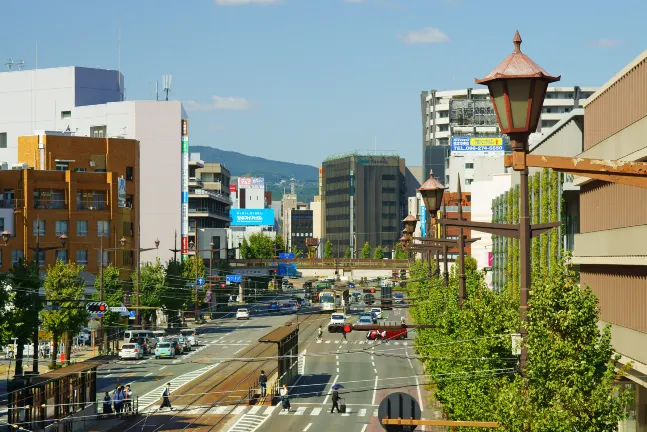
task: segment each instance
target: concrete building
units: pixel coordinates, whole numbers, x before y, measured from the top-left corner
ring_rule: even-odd
[[[450,155],[451,138],[455,136],[486,137],[498,137],[500,133],[487,88],[467,89],[441,91],[433,90],[421,92],[422,146],[423,173],[428,173],[432,168],[436,178],[443,183],[447,183],[445,168],[445,158]],[[582,101],[586,100],[597,89],[593,87],[549,87],[544,104],[537,132],[541,133],[553,127],[562,117],[573,109],[581,106]]]
[[[422,170],[422,166],[407,166],[405,171],[406,197],[416,196],[417,190],[424,181],[421,179],[425,179],[429,176],[423,176]]]
[[[188,197],[189,229],[189,255],[193,255],[195,250],[195,232],[196,222],[198,230],[203,229],[228,228],[231,221],[229,212],[232,204],[229,194],[230,174],[229,169],[218,163],[204,163],[200,158],[200,153],[194,153],[190,155],[189,168],[189,193]],[[205,243],[199,242],[198,246],[201,250],[209,247],[209,242]]]
[[[188,214],[183,214],[182,207],[183,177],[188,181],[188,140],[186,144],[186,158],[183,158],[182,121],[188,121],[188,117],[180,101],[123,101],[124,77],[117,71],[76,67],[0,72],[0,92],[4,95],[0,102],[0,161],[6,161],[10,167],[18,158],[16,142],[18,136],[34,134],[34,130],[70,131],[77,136],[100,137],[120,137],[139,141],[141,166],[140,200],[141,248],[151,247],[157,238],[162,242],[157,254],[163,262],[172,258],[173,254],[169,249],[174,243],[174,234],[184,235],[183,244],[185,251],[188,246]],[[149,259],[144,253],[142,260]]]
[[[495,175],[506,173],[507,169],[504,167],[503,152],[499,154],[490,156],[480,155],[461,155],[457,156],[453,155],[449,156],[446,160],[446,180],[445,184],[450,192],[457,192],[459,176],[460,178],[462,192],[472,192],[472,184],[477,181],[491,181]]]
[[[238,196],[238,208],[243,209],[262,209],[266,208],[266,204],[264,178],[237,177],[238,186],[237,190]]]
[[[302,257],[307,257],[308,249],[306,245],[306,238],[313,238],[313,211],[300,206],[300,208],[292,209],[289,214],[290,222],[290,233],[289,250],[292,251],[296,250],[300,251]]]
[[[349,153],[329,157],[324,161],[322,169],[322,195],[325,202],[324,224],[325,228],[325,241],[330,240],[342,256],[349,247],[353,256],[358,257],[363,245],[368,242],[371,248],[382,247],[386,253],[391,251],[401,235],[402,225],[401,221],[406,215],[406,207],[405,160],[394,154],[371,154]]]
[[[647,321],[645,310],[647,291],[647,226],[647,189],[577,177],[573,183],[580,186],[580,233],[575,235],[574,263],[579,264],[581,283],[590,287],[599,299],[601,325],[610,324],[613,347],[621,356],[620,365],[632,364],[626,385],[636,390],[634,404],[627,410],[632,414],[620,430],[647,431]],[[591,96],[584,104],[584,149],[579,157],[613,160],[644,161],[647,155],[647,55],[646,50],[625,67]]]
[[[17,156],[24,169],[0,170],[0,229],[9,231],[12,235],[7,246],[0,248],[0,269],[5,272],[20,259],[36,260],[34,249],[38,235],[41,247],[61,246],[60,235],[67,235],[65,247],[55,251],[41,251],[38,260],[43,271],[58,260],[75,262],[86,267],[85,279],[92,283],[102,261],[104,266],[111,263],[121,270],[121,277],[128,278],[135,267],[139,233],[140,153],[137,141],[126,139],[77,137],[57,132],[43,131],[36,136],[18,137]],[[119,251],[105,251],[102,258],[100,251],[101,243],[105,249],[119,247]],[[122,251],[120,241],[122,237],[126,239],[126,244]]]

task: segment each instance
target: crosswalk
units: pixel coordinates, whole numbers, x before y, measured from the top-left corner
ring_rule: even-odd
[[[410,345],[412,341],[405,340],[401,341],[384,341],[368,340],[352,341],[340,340],[336,341],[326,340],[325,341],[321,340],[317,340],[316,343],[319,344],[339,344],[362,345],[366,344],[368,345],[372,344],[389,345],[401,345],[406,346]]]
[[[171,391],[174,392],[188,383],[208,372],[216,367],[219,363],[216,363],[179,376],[170,380],[171,387]],[[145,412],[157,409],[157,407],[152,405],[159,401],[163,390],[166,384],[165,382],[164,384],[150,392],[138,398],[138,406],[140,412]]]

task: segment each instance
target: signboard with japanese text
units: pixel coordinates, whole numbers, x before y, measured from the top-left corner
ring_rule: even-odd
[[[188,205],[189,161],[188,119],[183,119],[181,122],[181,234],[182,260],[184,261],[188,256]]]
[[[118,207],[122,208],[126,207],[126,181],[123,176],[118,178]]]
[[[503,137],[478,137],[456,136],[451,138],[451,156],[480,156],[487,155],[496,156],[505,154],[504,153]]]
[[[274,226],[274,209],[230,209],[231,226]]]
[[[241,177],[238,177],[238,189],[264,189],[265,185],[264,184],[264,178]]]

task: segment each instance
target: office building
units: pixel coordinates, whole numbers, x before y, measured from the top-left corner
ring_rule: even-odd
[[[423,173],[428,173],[432,169],[436,178],[442,183],[447,183],[445,159],[451,154],[452,137],[500,137],[500,132],[487,88],[439,91],[435,90],[421,92],[422,143]],[[563,116],[568,114],[572,109],[577,108],[595,91],[594,87],[576,87],[549,87],[547,92],[537,133],[542,134],[554,126]]]
[[[306,244],[306,239],[313,237],[313,211],[306,208],[307,206],[303,205],[290,210],[290,234],[289,251],[294,252],[299,251],[302,257],[306,257],[308,253],[308,248]]]
[[[291,236],[291,224],[290,211],[296,208],[297,204],[297,194],[289,194],[285,193],[281,201],[282,236],[284,241],[284,244],[289,247]]]
[[[59,260],[76,262],[85,267],[84,277],[89,281],[93,281],[102,261],[104,266],[111,263],[121,270],[121,276],[128,279],[136,264],[139,232],[140,154],[137,141],[129,139],[78,137],[58,132],[42,131],[37,135],[18,138],[17,152],[19,164],[14,164],[13,169],[0,171],[0,229],[12,233],[8,244],[0,249],[0,269],[6,271],[21,259],[38,260],[42,271]],[[39,258],[34,255],[37,240],[41,247],[62,247],[56,250],[41,251]],[[120,249],[100,253],[101,244],[106,248]],[[64,248],[60,239],[62,235],[68,236]],[[126,238],[126,244],[122,249],[121,238]]]
[[[189,192],[188,197],[189,229],[189,255],[193,255],[195,248],[195,227],[202,229],[227,228],[231,222],[230,213],[232,202],[230,195],[230,171],[220,163],[206,163],[201,160],[199,153],[191,153],[189,163]],[[198,246],[201,250],[209,248],[210,242],[205,244],[200,241]]]
[[[402,220],[406,215],[406,206],[405,160],[394,154],[372,154],[348,153],[329,157],[322,163],[322,196],[325,203],[324,213],[325,241],[330,240],[341,256],[350,248],[352,256],[357,257],[366,241],[373,248],[381,246],[388,255],[401,236]]]
[[[642,431],[647,429],[647,324],[645,309],[647,294],[647,244],[644,240],[647,234],[647,189],[615,183],[604,182],[576,176],[573,184],[580,186],[579,234],[575,234],[574,263],[579,264],[581,284],[589,286],[599,299],[601,325],[611,324],[612,346],[620,356],[619,365],[631,365],[624,385],[632,387],[635,395],[634,403],[626,409],[631,414],[620,430]],[[646,134],[647,124],[647,50],[625,67],[593,94],[584,104],[584,132],[583,151],[577,157],[611,160],[644,161],[647,150]]]
[[[185,256],[188,248],[188,202],[181,202],[188,193],[188,117],[180,101],[123,101],[124,78],[118,71],[77,67],[16,71],[0,73],[0,93],[4,95],[0,100],[0,160],[12,165],[18,161],[16,141],[18,136],[32,135],[35,130],[68,131],[77,136],[104,138],[124,138],[139,141],[141,181],[139,211],[141,230],[140,243],[142,248],[150,247],[157,238],[162,243],[157,254],[163,262],[172,258],[173,254],[169,249],[173,247],[176,232],[180,235],[182,248]],[[143,259],[150,259],[144,254]]]

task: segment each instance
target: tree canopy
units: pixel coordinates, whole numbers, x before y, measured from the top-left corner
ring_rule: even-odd
[[[324,258],[333,258],[333,247],[331,241],[328,239],[327,239],[324,246]]]
[[[368,242],[365,242],[365,243],[361,251],[361,258],[366,259],[367,259],[371,258],[371,248]]]
[[[375,250],[373,256],[374,259],[382,259],[384,258],[384,254],[382,248],[379,246],[375,248]]]

